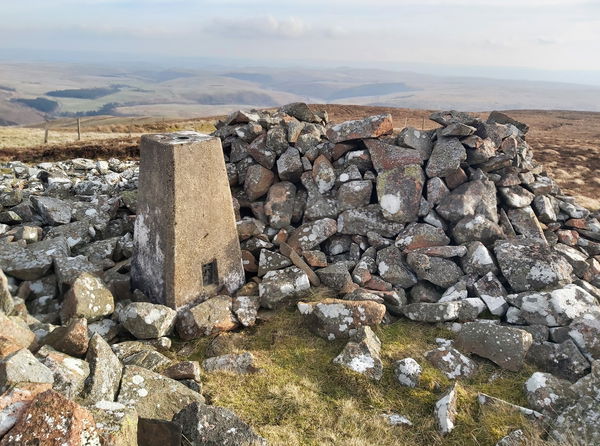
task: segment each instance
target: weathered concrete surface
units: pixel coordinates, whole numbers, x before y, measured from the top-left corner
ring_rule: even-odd
[[[135,225],[135,246],[131,272],[133,287],[140,289],[152,300],[176,309],[188,303],[216,294],[224,286],[228,292],[233,292],[245,282],[231,196],[220,139],[188,131],[168,134],[143,135],[140,147],[141,156],[139,180],[138,213]],[[214,281],[206,277],[211,268],[214,272]]]

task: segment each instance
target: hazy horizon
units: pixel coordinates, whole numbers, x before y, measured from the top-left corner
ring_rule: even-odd
[[[0,32],[0,60],[90,63],[147,63],[182,68],[206,68],[210,65],[321,68],[330,68],[342,66],[416,72],[428,74],[600,85],[600,59],[591,56],[600,53],[600,3],[587,0],[377,0],[371,1],[347,0],[288,2],[265,0],[250,2],[239,0],[144,0],[56,0],[50,3],[39,0],[24,0],[18,3],[1,0],[4,22]]]

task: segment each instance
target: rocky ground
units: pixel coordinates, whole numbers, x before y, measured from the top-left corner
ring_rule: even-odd
[[[434,112],[431,131],[408,127],[396,133],[390,114],[331,125],[326,114],[298,102],[272,112],[237,112],[220,122],[215,135],[221,138],[236,209],[247,284],[234,296],[217,296],[179,312],[151,302],[129,286],[129,262],[133,252],[138,167],[136,161],[75,159],[31,164],[13,161],[2,165],[0,265],[2,269],[0,297],[0,445],[35,444],[112,445],[195,444],[384,444],[530,444],[546,441],[568,444],[596,444],[600,438],[596,420],[600,409],[598,336],[600,329],[600,226],[597,216],[564,194],[534,157],[526,139],[528,126],[497,112],[484,119],[457,112]]]

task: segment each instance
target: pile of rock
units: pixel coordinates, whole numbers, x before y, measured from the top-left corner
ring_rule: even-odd
[[[441,126],[437,130],[394,129],[390,114],[329,126],[326,114],[313,112],[306,104],[294,103],[274,112],[235,112],[218,125],[238,219],[238,231],[248,283],[234,296],[216,296],[180,312],[149,302],[140,291],[130,290],[129,267],[132,254],[138,168],[135,161],[95,161],[83,159],[34,165],[12,162],[2,165],[0,190],[0,267],[5,274],[0,275],[0,385],[0,445],[16,444],[28,435],[62,435],[59,441],[67,442],[71,435],[85,435],[111,445],[110,438],[135,438],[136,424],[155,437],[180,434],[202,441],[241,444],[263,441],[229,411],[204,404],[199,379],[200,364],[174,361],[168,337],[175,331],[184,341],[255,324],[259,310],[295,303],[317,335],[330,339],[348,339],[348,344],[334,361],[377,380],[382,376],[381,343],[370,327],[404,318],[422,322],[447,323],[458,332],[458,339],[426,354],[426,358],[451,379],[471,376],[478,364],[464,354],[474,353],[510,370],[518,370],[526,359],[556,379],[596,386],[590,364],[600,358],[600,274],[600,224],[595,216],[566,196],[534,161],[525,137],[528,127],[496,111],[485,121],[461,112],[435,112],[431,118]],[[45,404],[62,399],[56,408],[80,420],[64,431],[42,423],[33,426],[28,422]],[[583,410],[600,410],[600,398],[591,391],[588,399],[552,407],[563,410],[555,423],[557,435]],[[215,358],[204,363],[204,369],[251,373],[256,370],[250,354]],[[419,363],[406,357],[393,366],[400,384],[418,386]],[[338,297],[315,302],[297,302],[311,286],[328,286]],[[456,389],[450,389],[437,408],[439,413],[454,414]],[[211,431],[184,432],[204,423],[219,426]],[[584,434],[599,436],[598,429],[590,423]],[[447,419],[439,425],[448,432],[452,423]]]

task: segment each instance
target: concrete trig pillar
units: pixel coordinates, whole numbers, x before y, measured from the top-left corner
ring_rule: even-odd
[[[140,147],[140,164],[137,213],[134,236],[135,245],[131,269],[132,286],[144,292],[151,300],[176,309],[220,292],[222,287],[230,294],[243,285],[245,279],[230,189],[220,139],[196,132],[184,131],[173,133],[142,136]]]

